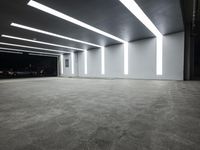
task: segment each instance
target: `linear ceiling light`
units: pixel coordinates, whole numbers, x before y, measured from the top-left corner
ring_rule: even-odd
[[[33,53],[29,53],[29,55],[38,56],[44,56],[48,57],[46,56],[51,57],[58,57],[58,55],[47,54],[43,54]]]
[[[0,52],[6,53],[19,54],[24,54],[22,52],[12,51],[1,50],[1,46],[0,48]]]
[[[15,23],[11,23],[11,26],[17,27],[23,29],[39,33],[55,37],[71,41],[75,42],[89,45],[97,47],[102,47],[99,45],[95,44],[79,40],[72,38],[57,34],[42,30],[31,27],[30,27],[23,25]]]
[[[59,56],[59,54],[50,53],[44,52],[39,52],[28,50],[19,49],[9,48],[0,47],[0,49],[5,50],[19,52],[25,52],[32,53],[45,54],[54,55]]]
[[[156,58],[156,74],[158,75],[162,75],[163,73],[163,67],[162,69],[163,63],[162,57],[163,53],[163,36],[157,28],[147,16],[139,6],[134,0],[119,0],[132,14],[136,17],[157,37],[157,41]]]
[[[115,36],[101,30],[90,25],[76,19],[72,17],[62,13],[49,7],[48,7],[33,0],[30,0],[28,3],[28,5],[38,9],[42,11],[50,14],[57,17],[65,20],[82,27],[92,31],[100,34],[115,40],[121,42],[125,42],[125,41]]]
[[[69,53],[69,52],[57,50],[43,48],[37,47],[28,46],[24,45],[14,44],[10,43],[0,42],[0,45],[4,45],[11,46],[20,47],[33,49],[40,50],[48,51],[62,53]]]
[[[162,36],[162,34],[160,32],[152,22],[143,11],[134,0],[119,0],[126,8],[140,20],[155,36]]]
[[[18,40],[29,42],[31,42],[41,44],[53,46],[64,48],[70,49],[73,50],[77,50],[84,51],[84,49],[77,48],[73,47],[67,46],[56,44],[54,44],[46,42],[34,40],[23,38],[13,36],[7,35],[3,35],[5,34],[1,35],[1,37],[13,39]]]

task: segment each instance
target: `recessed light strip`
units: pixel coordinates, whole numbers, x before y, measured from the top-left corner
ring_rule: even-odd
[[[152,22],[143,11],[139,6],[134,0],[119,0],[127,9],[141,21],[154,35],[158,37],[158,36],[162,36],[162,35],[155,25]]]
[[[74,52],[71,52],[71,73],[74,74]]]
[[[129,65],[128,61],[129,63],[129,58],[128,60],[129,55],[128,42],[124,43],[124,74],[127,75],[128,75],[129,68],[128,63]]]
[[[38,56],[53,57],[58,57],[58,55],[47,54],[43,54],[33,53],[29,53],[29,55]]]
[[[15,23],[11,23],[11,26],[17,27],[23,29],[39,33],[55,37],[67,40],[72,41],[79,43],[85,44],[97,47],[102,47],[99,45],[95,44],[79,40],[72,38],[57,34],[42,30],[31,27],[30,27],[23,25]]]
[[[19,49],[9,48],[0,47],[0,49],[5,50],[19,52],[25,52],[32,53],[45,54],[54,55],[59,56],[59,54],[50,53],[44,52],[39,52],[28,50]]]
[[[100,34],[115,40],[120,42],[124,43],[125,41],[115,36],[101,30],[90,25],[76,19],[72,17],[62,13],[49,7],[48,7],[33,0],[30,0],[28,3],[28,5],[40,10],[47,13],[62,19],[70,22],[77,25],[92,31]]]
[[[88,59],[87,61],[88,56],[87,58],[88,53],[86,49],[84,52],[84,74],[87,75],[88,73],[88,67],[87,63]]]
[[[28,46],[24,45],[14,44],[10,43],[0,42],[0,45],[15,46],[18,47],[27,48],[39,50],[49,51],[53,52],[64,53],[69,53],[69,52],[57,50],[43,48],[37,47]]]
[[[132,14],[136,17],[157,37],[157,41],[156,46],[157,47],[156,51],[156,74],[158,75],[162,75],[163,73],[163,62],[162,58],[163,52],[163,36],[157,28],[147,16],[139,6],[134,0],[119,0]]]
[[[0,52],[6,53],[19,54],[24,54],[22,52],[10,51],[1,50],[1,46],[0,48]]]
[[[101,50],[101,74],[104,75],[105,75],[105,47],[102,47]]]
[[[84,51],[84,49],[77,48],[73,47],[67,46],[56,44],[54,44],[46,42],[34,40],[29,39],[25,38],[18,37],[14,36],[6,35],[2,34],[4,35],[1,35],[1,37],[13,39],[18,40],[29,42],[31,42],[41,44],[53,46],[64,48],[70,49],[73,50],[77,50]]]
[[[63,54],[60,54],[60,74],[63,75],[64,73],[64,58]]]

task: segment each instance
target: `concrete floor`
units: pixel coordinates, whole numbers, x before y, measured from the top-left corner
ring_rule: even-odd
[[[0,150],[200,150],[200,82],[152,81],[128,80],[113,80],[91,79],[46,78],[42,79],[34,79],[4,80],[0,81]]]

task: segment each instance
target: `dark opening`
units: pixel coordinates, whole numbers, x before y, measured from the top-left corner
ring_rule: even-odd
[[[57,57],[43,56],[34,55],[30,55],[27,53],[20,54],[2,53],[0,51],[0,78],[10,78],[29,77],[50,77],[57,76]]]

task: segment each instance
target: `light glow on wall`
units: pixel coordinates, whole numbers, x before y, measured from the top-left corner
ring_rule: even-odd
[[[128,42],[125,42],[124,45],[124,74],[127,75],[128,75],[128,69],[129,65],[128,67],[128,60],[129,62],[128,57],[129,55],[127,54],[129,53],[128,50]]]
[[[124,42],[125,41],[115,36],[101,30],[90,25],[76,19],[72,17],[62,13],[49,7],[39,3],[33,0],[30,0],[28,3],[28,5],[40,10],[47,13],[62,19],[77,25],[92,31],[100,34],[110,38],[116,40],[120,42]]]
[[[102,47],[101,50],[101,74],[104,75],[105,73],[105,47]]]
[[[64,73],[64,59],[63,54],[60,54],[60,74],[63,75]]]
[[[71,52],[71,73],[74,74],[74,52]]]
[[[49,51],[53,52],[64,53],[69,53],[69,52],[57,50],[49,49],[38,47],[29,46],[16,44],[1,42],[0,41],[0,45],[12,46],[26,48],[34,49],[39,50]]]
[[[14,36],[6,35],[2,34],[4,35],[1,35],[1,37],[13,39],[18,40],[29,42],[41,44],[47,45],[54,46],[62,48],[65,48],[74,50],[78,50],[83,51],[84,49],[77,48],[73,47],[67,46],[56,44],[46,42],[35,40],[33,40],[25,38],[18,37]]]
[[[84,53],[84,74],[87,74],[88,73],[87,60],[87,50],[85,50]]]
[[[39,29],[38,29],[31,27],[15,23],[11,23],[11,26],[27,30],[43,34],[59,38],[75,42],[89,45],[97,47],[102,47],[99,45],[83,41],[76,39],[61,35],[46,31]]]
[[[156,74],[158,75],[162,75],[163,74],[162,72],[162,68],[163,64],[162,66],[163,59],[162,61],[162,56],[163,46],[162,48],[163,42],[163,36],[157,28],[148,17],[139,6],[134,0],[119,0],[131,13],[147,27],[157,38],[157,57],[156,55],[157,61],[156,59],[157,63],[155,64],[157,64],[156,68],[157,68]]]

